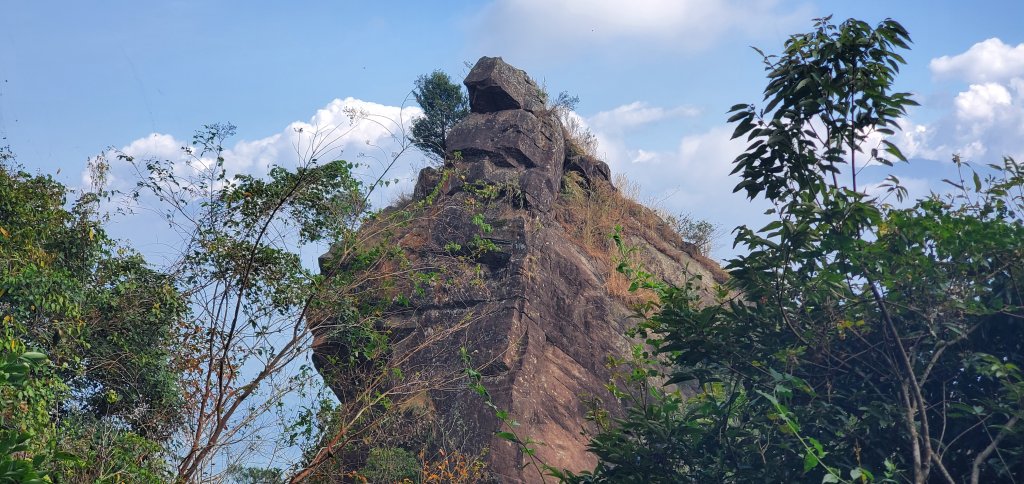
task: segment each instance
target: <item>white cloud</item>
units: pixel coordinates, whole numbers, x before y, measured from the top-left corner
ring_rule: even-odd
[[[977,136],[987,134],[980,130],[973,136],[964,133],[973,129],[969,127],[957,126],[956,121],[951,116],[931,124],[917,124],[908,119],[901,120],[901,131],[890,139],[902,152],[909,159],[919,159],[943,161],[949,161],[954,153],[967,160],[980,160],[988,150],[985,144]]]
[[[349,97],[345,99],[335,99],[319,110],[307,121],[293,121],[278,133],[252,140],[239,140],[233,144],[228,140],[223,154],[228,174],[264,174],[273,165],[292,167],[317,159],[321,161],[342,158],[361,163],[360,172],[370,183],[385,170],[392,159],[405,145],[405,129],[411,119],[422,114],[419,108],[382,105]],[[196,172],[201,166],[211,163],[213,159],[192,160],[193,167],[186,163],[187,157],[180,149],[188,143],[169,134],[155,133],[136,139],[119,149],[138,160],[155,159],[174,161],[175,173],[181,175]],[[414,181],[413,162],[421,157],[415,152],[410,150],[388,178],[396,177],[408,183]],[[134,174],[117,174],[130,170],[127,166],[114,164],[114,174],[118,180],[131,180]]]
[[[896,139],[907,156],[934,159],[945,161],[956,153],[966,160],[978,162],[998,162],[1001,156],[1024,157],[1024,43],[1015,47],[1007,45],[996,37],[975,44],[963,53],[935,58],[930,63],[931,70],[937,76],[956,80],[965,83],[948,105],[949,109],[940,113],[937,119],[927,124],[917,124],[909,120],[903,122],[904,131]]]
[[[906,158],[918,158],[933,159],[938,158],[932,147],[934,129],[926,125],[919,124],[915,124],[908,119],[902,119],[900,122],[900,131],[890,140],[899,147]]]
[[[643,149],[639,149],[635,151],[635,156],[632,156],[631,163],[643,163],[653,161],[657,159],[658,157],[657,153],[649,151]]]
[[[1007,45],[997,38],[991,38],[975,44],[965,52],[954,56],[944,56],[933,59],[930,63],[930,67],[933,73],[942,77],[956,77],[970,82],[979,83],[994,81],[1003,81],[1016,77],[1024,76],[1024,43],[1014,46]]]
[[[724,35],[760,35],[766,32],[787,31],[794,22],[806,21],[813,13],[803,4],[794,7],[789,3],[776,0],[635,0],[631,1],[611,0],[495,0],[482,9],[474,20],[476,42],[484,49],[501,48],[502,52],[563,56],[571,55],[581,48],[600,47],[636,42],[650,48],[691,51],[703,49],[713,45]]]
[[[682,106],[673,108],[653,107],[643,102],[639,101],[620,106],[608,111],[602,111],[588,118],[588,122],[596,129],[604,131],[623,131],[659,121],[679,117],[691,117],[699,114],[699,109],[687,106]]]
[[[982,122],[991,123],[996,117],[999,112],[1011,106],[1012,98],[1008,90],[1002,85],[995,83],[986,83],[984,84],[972,84],[967,91],[959,93],[955,98],[956,114],[959,119],[970,122]]]
[[[151,133],[150,135],[133,141],[120,150],[132,156],[143,156],[147,154],[163,157],[170,157],[179,152],[180,148],[184,145],[182,142],[177,140],[169,134]]]
[[[340,158],[359,163],[356,175],[369,185],[388,169],[393,157],[406,146],[404,128],[409,120],[421,114],[420,108],[389,106],[350,98],[333,100],[307,120],[288,123],[281,131],[258,139],[227,141],[223,155],[229,177],[238,174],[264,175],[273,164],[291,168],[316,158],[321,162]],[[179,237],[152,210],[160,205],[149,196],[136,203],[129,198],[119,201],[134,210],[136,215],[122,218],[112,227],[115,237],[131,239],[134,245],[156,260],[172,261],[173,253],[167,253],[167,247],[180,243]],[[181,149],[190,143],[170,134],[154,133],[127,143],[118,150],[142,162],[152,159],[171,161],[175,175],[186,176],[194,174],[214,161],[209,154],[199,159],[190,159]],[[384,206],[400,192],[411,190],[424,157],[415,151],[406,151],[387,172],[387,179],[398,179],[399,183],[375,190],[371,202],[375,206]],[[128,163],[118,161],[114,151],[102,154],[111,164],[107,187],[126,194],[132,191],[139,176]],[[82,175],[83,186],[89,186],[90,176],[86,169]],[[307,262],[314,265],[316,253]]]

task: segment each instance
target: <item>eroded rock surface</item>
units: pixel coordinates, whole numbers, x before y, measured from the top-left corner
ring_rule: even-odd
[[[540,482],[539,476],[519,447],[495,436],[501,424],[480,396],[468,390],[459,349],[466,348],[496,406],[518,421],[517,434],[538,441],[537,457],[548,465],[578,471],[594,467],[596,459],[588,453],[585,432],[595,430],[585,417],[596,401],[612,416],[624,415],[624,407],[605,389],[614,372],[607,364],[609,356],[624,357],[635,343],[623,334],[635,323],[631,306],[640,296],[625,291],[626,281],[615,271],[616,255],[608,237],[613,223],[623,225],[623,239],[637,248],[633,255],[647,270],[679,284],[690,274],[700,275],[708,285],[725,277],[718,267],[685,242],[650,210],[624,198],[610,185],[608,164],[577,151],[555,115],[545,108],[534,83],[525,73],[496,58],[484,57],[467,77],[474,113],[452,129],[449,139],[454,162],[443,169],[426,168],[420,173],[412,204],[429,201],[406,223],[393,232],[412,266],[428,276],[398,281],[398,291],[409,296],[387,319],[387,327],[406,337],[397,343],[393,355],[413,355],[402,362],[403,374],[437,382],[454,375],[446,384],[425,385],[417,399],[438,422],[457,422],[466,454],[482,453],[500,482]],[[330,356],[344,351],[343,344],[321,329],[315,350],[319,369]],[[412,349],[459,323],[465,326],[420,350]],[[331,382],[340,399],[349,396],[342,380]]]

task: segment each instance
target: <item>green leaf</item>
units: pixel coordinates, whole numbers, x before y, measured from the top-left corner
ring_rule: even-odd
[[[805,473],[812,469],[818,465],[819,461],[818,457],[812,452],[808,451],[805,455],[803,463],[803,472]]]
[[[41,362],[47,360],[47,356],[43,353],[32,351],[22,353],[21,358],[28,360],[35,363]]]
[[[808,437],[808,442],[809,440],[816,451],[819,457],[823,457],[825,454],[822,444],[816,439],[812,437]]]
[[[500,438],[514,443],[518,443],[518,439],[513,433],[505,431],[496,432],[496,436]]]

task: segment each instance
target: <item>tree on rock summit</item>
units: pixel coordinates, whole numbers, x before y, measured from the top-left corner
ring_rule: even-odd
[[[424,111],[424,115],[413,122],[411,141],[429,157],[438,161],[444,161],[447,147],[447,134],[451,128],[469,113],[468,99],[461,86],[453,82],[447,74],[436,69],[431,74],[420,76],[416,81],[413,93],[417,102]]]

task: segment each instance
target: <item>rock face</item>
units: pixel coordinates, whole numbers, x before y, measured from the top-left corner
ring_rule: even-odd
[[[518,422],[517,435],[544,443],[535,445],[537,458],[549,465],[577,471],[594,467],[596,460],[586,449],[592,425],[585,417],[596,401],[612,416],[622,415],[625,409],[604,387],[616,374],[607,364],[609,356],[624,357],[636,343],[624,334],[635,322],[631,305],[645,296],[627,292],[628,281],[615,271],[618,256],[608,237],[614,225],[622,225],[624,242],[637,248],[631,257],[649,271],[677,284],[696,274],[708,285],[725,277],[718,267],[685,242],[652,211],[622,196],[611,184],[608,165],[579,151],[526,73],[497,58],[484,57],[466,78],[473,113],[452,129],[448,139],[453,161],[442,169],[427,168],[421,172],[410,205],[393,210],[419,210],[391,233],[412,266],[426,275],[396,281],[403,303],[394,305],[384,324],[396,340],[392,355],[400,355],[404,376],[432,383],[418,387],[415,399],[432,419],[458,429],[464,454],[482,454],[499,482],[540,482],[539,475],[520,448],[495,435],[505,429],[481,396],[468,389],[460,348],[465,348],[471,365],[479,370],[492,402]],[[350,396],[343,381],[331,379],[323,362],[345,348],[325,330],[315,330],[317,364],[342,400]]]

